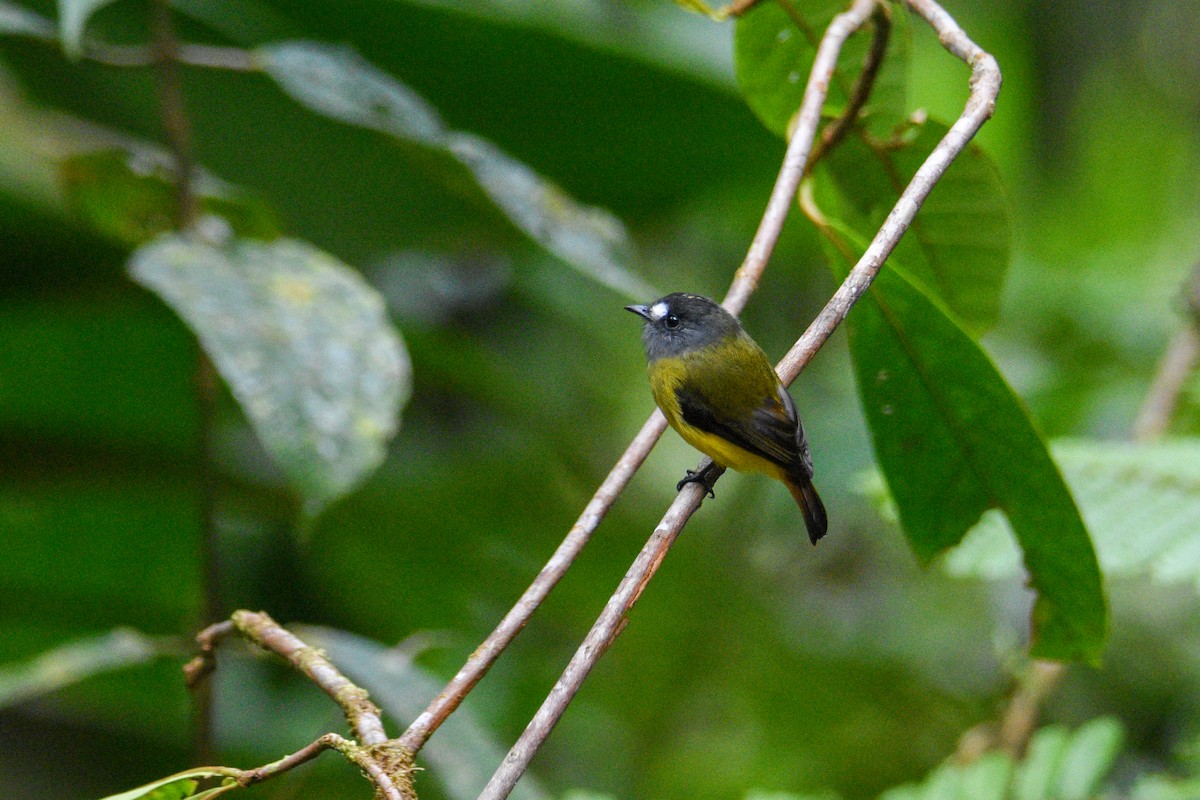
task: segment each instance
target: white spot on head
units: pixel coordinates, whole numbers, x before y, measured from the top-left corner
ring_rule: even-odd
[[[649,311],[651,319],[656,322],[664,318],[668,312],[668,307],[666,303],[661,300],[650,307]]]

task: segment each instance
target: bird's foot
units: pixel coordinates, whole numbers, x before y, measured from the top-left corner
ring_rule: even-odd
[[[678,482],[676,487],[677,491],[681,491],[686,484],[693,483],[699,483],[706,491],[709,497],[715,499],[715,493],[713,490],[713,484],[716,480],[713,474],[716,464],[710,464],[698,472],[690,470],[686,470],[686,476]]]

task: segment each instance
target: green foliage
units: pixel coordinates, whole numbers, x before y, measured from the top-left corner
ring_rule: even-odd
[[[396,429],[398,412],[410,395],[410,363],[402,342],[384,316],[382,299],[359,275],[330,256],[302,242],[282,239],[267,244],[242,239],[220,247],[187,235],[165,235],[135,252],[130,261],[130,276],[162,297],[191,326],[242,406],[262,440],[304,499],[311,514],[345,493],[383,462],[385,445]]]
[[[777,139],[795,112],[821,28],[841,4],[764,0],[730,29],[666,4],[431,0],[173,2],[180,40],[202,59],[239,46],[260,75],[190,65],[179,68],[194,147],[201,233],[221,246],[172,235],[175,197],[161,147],[162,113],[152,68],[97,65],[93,58],[148,60],[146,3],[64,3],[56,25],[50,0],[0,1],[0,534],[0,685],[10,701],[0,718],[0,797],[93,799],[188,764],[188,698],[174,661],[124,647],[118,625],[175,636],[192,631],[200,602],[194,337],[210,350],[234,394],[217,398],[214,522],[225,602],[326,625],[319,642],[384,705],[395,733],[441,688],[542,565],[649,408],[638,344],[613,293],[645,301],[653,287],[719,294],[746,248],[783,149]],[[972,148],[950,169],[851,324],[875,324],[881,351],[835,337],[795,387],[835,531],[817,550],[797,541],[795,507],[769,482],[732,474],[688,526],[618,643],[595,671],[521,786],[535,796],[720,797],[872,797],[911,780],[898,797],[1092,798],[1104,792],[1119,738],[1112,723],[1041,731],[1025,759],[933,768],[963,732],[1005,703],[1010,642],[988,640],[997,620],[1012,622],[1014,592],[913,569],[907,545],[851,494],[851,483],[871,462],[871,436],[906,456],[883,463],[889,482],[922,490],[901,514],[925,557],[997,502],[1016,517],[1046,601],[1083,628],[1058,635],[1085,656],[1097,623],[1094,565],[1030,421],[1081,442],[1053,450],[1094,536],[1104,574],[1129,579],[1114,601],[1114,638],[1103,670],[1074,670],[1044,712],[1050,719],[1129,718],[1128,768],[1112,784],[1136,800],[1196,797],[1195,768],[1177,755],[1198,726],[1195,595],[1163,586],[1196,581],[1194,442],[1121,453],[1129,425],[1176,319],[1177,287],[1193,261],[1200,166],[1196,81],[1183,80],[1193,32],[1185,12],[1147,1],[1094,26],[1086,9],[1002,4],[948,9],[1005,70],[1005,93],[980,139],[1000,167]],[[666,503],[690,453],[668,437],[531,625],[424,751],[418,789],[426,799],[471,797],[542,698]],[[862,122],[816,168],[816,200],[848,239],[865,241],[945,126],[908,113],[917,106],[946,121],[960,109],[969,71],[896,4],[887,58]],[[261,765],[342,724],[326,698],[276,660],[240,657],[232,648],[215,673],[221,763]],[[394,438],[395,406],[349,437],[354,459],[326,463],[308,420],[268,442],[261,388],[274,408],[312,410],[340,345],[357,365],[393,323],[402,328],[413,363],[413,395]],[[789,345],[831,292],[811,227],[793,218],[745,316],[771,353]],[[264,797],[356,798],[366,791],[356,770],[330,755],[252,791]],[[310,286],[313,268],[361,300],[309,315],[278,307],[263,281],[295,269]],[[184,800],[227,790],[220,771],[174,775],[122,797]],[[866,425],[853,411],[852,373],[918,378],[910,408],[865,385]],[[842,113],[873,34],[855,33],[832,84],[825,118]],[[252,434],[256,430],[312,508],[348,493],[299,537],[293,504]],[[151,261],[161,305],[121,272],[130,248]],[[964,571],[1019,577],[1021,553],[997,530],[1005,557]],[[215,344],[213,309],[234,309],[244,335]],[[382,647],[416,632],[438,644],[415,655]],[[364,400],[344,381],[328,407],[357,409]],[[928,464],[908,453],[942,443],[951,457]],[[946,529],[935,516],[937,475],[945,476]],[[1193,437],[1197,418],[1178,414],[1172,429]],[[1074,551],[1078,561],[1057,578],[1044,572]],[[997,368],[971,338],[986,330]],[[1179,777],[1142,773],[1148,764],[1167,764]],[[965,558],[979,530],[947,559]]]
[[[1012,523],[1038,596],[1033,613],[1033,654],[1049,658],[1098,660],[1107,632],[1107,612],[1099,572],[1089,539],[1069,491],[1022,406],[983,351],[952,318],[893,262],[884,269],[847,321],[859,391],[872,434],[876,456],[895,499],[906,535],[918,555],[927,560],[958,542],[986,509],[1001,508]]]
[[[1159,584],[1183,583],[1200,589],[1200,503],[1200,441],[1191,438],[1157,443],[1100,442],[1077,440],[1055,441],[1051,447],[1094,538],[1097,555],[1105,576],[1112,578],[1147,578]],[[987,515],[945,560],[945,567],[954,574],[1009,579],[1020,575],[1019,557],[1012,546],[1003,520]]]
[[[1011,256],[1012,236],[1011,212],[994,163],[978,146],[970,146],[958,156],[930,193],[914,222],[893,253],[892,261],[903,264],[909,275],[947,306],[974,335],[993,326],[999,317],[1005,277]],[[850,137],[833,154],[828,163],[828,181],[837,188],[830,191],[829,211],[861,233],[878,229],[913,176],[949,128],[934,120],[908,126],[893,139],[882,143],[865,137]]]
[[[882,794],[878,800],[1085,800],[1097,796],[1102,782],[1109,773],[1123,743],[1124,736],[1121,726],[1112,718],[1097,718],[1071,732],[1057,725],[1039,730],[1030,741],[1025,759],[1017,763],[1002,753],[989,753],[966,765],[950,762],[931,773],[921,784],[894,788]]]
[[[60,173],[67,202],[72,211],[95,230],[124,245],[137,246],[176,227],[171,213],[177,193],[169,159],[161,152],[146,149],[141,151],[107,150],[68,157],[60,163]],[[264,203],[202,172],[193,183],[201,214],[219,217],[239,236],[264,239],[276,238],[280,232],[272,211]]]
[[[132,790],[104,798],[104,800],[208,800],[231,790],[239,788],[233,776],[236,771],[215,767],[204,767],[186,771],[155,781]],[[219,781],[218,785],[200,789],[203,784],[211,783],[214,779]]]
[[[736,24],[735,43],[736,74],[741,93],[757,116],[774,133],[786,137],[789,123],[799,108],[821,36],[835,15],[845,10],[847,4],[834,0],[788,0],[784,2],[761,2],[739,18]],[[910,47],[906,11],[900,5],[890,5],[892,26],[884,62],[862,116],[869,131],[883,136],[905,117]],[[845,109],[854,83],[861,75],[871,36],[869,29],[852,36],[841,52],[823,112],[826,116],[838,116]]]

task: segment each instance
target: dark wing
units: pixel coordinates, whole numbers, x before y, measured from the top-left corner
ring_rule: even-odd
[[[800,470],[807,478],[812,476],[812,466],[803,430],[798,420],[792,398],[780,384],[775,395],[766,397],[744,420],[722,415],[714,409],[714,405],[694,386],[684,384],[675,390],[684,421],[693,426],[721,437],[750,452],[789,470]]]

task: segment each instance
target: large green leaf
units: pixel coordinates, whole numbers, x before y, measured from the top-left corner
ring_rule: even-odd
[[[1107,632],[1107,611],[1100,574],[1088,534],[1066,484],[1021,403],[984,352],[942,306],[890,261],[848,317],[849,338],[857,380],[878,463],[895,498],[902,526],[915,552],[926,561],[959,541],[986,509],[1000,508],[1010,520],[1038,596],[1033,611],[1033,654],[1044,658],[1098,660]],[[848,268],[839,249],[829,248],[842,273]],[[854,233],[841,230],[843,242],[854,242]]]
[[[382,299],[356,272],[305,242],[282,239],[269,243],[241,240],[222,247],[181,235],[165,235],[135,252],[129,265],[132,277],[164,299],[193,329],[257,431],[259,437],[306,500],[311,514],[346,492],[383,461],[386,443],[396,430],[398,412],[410,393],[410,365],[403,343],[385,316]]]
[[[1110,577],[1145,576],[1163,584],[1188,583],[1200,591],[1200,440],[1186,439],[1154,443],[1136,443],[1067,440],[1053,443],[1052,452],[1062,468],[1095,541],[1096,552],[1105,575]],[[1009,528],[1001,517],[988,514],[946,558],[945,567],[954,574],[980,576],[995,579],[1016,577],[1021,571],[1019,554],[1007,533]]]
[[[531,168],[476,135],[448,130],[432,107],[412,89],[361,59],[354,51],[312,42],[296,41],[268,45],[255,51],[256,59],[283,90],[309,109],[344,122],[370,129],[434,150],[460,163],[470,181],[522,232],[583,274],[628,297],[645,298],[657,293],[629,268],[634,256],[631,240],[621,222],[605,210],[581,204]]]
[[[1004,280],[1011,255],[1012,226],[1010,210],[997,170],[989,157],[979,148],[971,145],[956,158],[922,205],[921,210],[895,250],[894,256],[927,290],[935,294],[976,334],[990,327],[999,316]],[[887,145],[851,135],[833,154],[826,174],[837,188],[827,210],[862,231],[878,229],[910,180],[948,130],[944,124],[929,121],[909,128],[902,137]]]
[[[789,123],[799,108],[820,40],[833,17],[847,8],[844,0],[781,0],[760,3],[737,19],[735,33],[735,57],[737,81],[743,96],[754,112],[771,131],[786,138]],[[910,43],[906,13],[902,6],[891,5],[892,28],[884,61],[868,101],[861,113],[868,130],[882,134],[896,126],[905,116]],[[841,52],[824,109],[825,115],[836,116],[845,109],[854,80],[861,74],[871,38],[869,26],[849,39]]]

